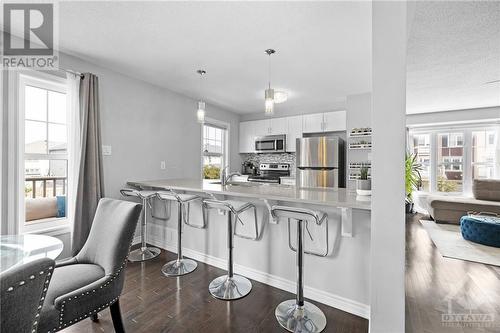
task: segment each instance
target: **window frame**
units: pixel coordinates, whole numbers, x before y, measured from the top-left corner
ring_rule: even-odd
[[[58,160],[64,160],[68,161],[68,153],[64,154],[48,154],[25,153],[25,93],[24,86],[32,86],[46,90],[67,94],[67,88],[66,79],[58,76],[35,71],[18,74],[16,87],[17,87],[17,160],[17,174],[18,182],[17,191],[18,213],[17,220],[19,233],[38,233],[66,229],[70,230],[71,226],[67,217],[58,217],[43,219],[26,223],[25,218],[25,195],[24,191],[25,181],[25,161],[29,159]],[[67,138],[69,141],[69,126],[68,122],[70,110],[66,109],[66,124]],[[68,163],[67,165],[66,186],[69,187],[69,176],[70,172]],[[47,128],[50,122],[47,117]],[[47,145],[49,139],[47,135]]]
[[[420,134],[428,134],[430,137],[430,154],[431,158],[429,179],[430,183],[429,193],[435,193],[451,195],[455,195],[472,196],[472,170],[475,164],[487,164],[489,163],[472,163],[472,152],[473,144],[472,140],[473,132],[480,131],[495,131],[497,140],[496,144],[495,155],[494,162],[488,165],[493,164],[494,170],[494,178],[500,178],[500,124],[492,124],[474,123],[474,124],[431,126],[413,127],[409,127],[409,141],[410,149],[413,153],[413,136]],[[462,139],[463,143],[463,152],[461,166],[463,175],[462,186],[462,192],[437,192],[437,173],[439,166],[438,160],[439,134],[447,133],[451,134],[459,132],[463,133]],[[451,135],[448,135],[448,144],[447,148],[456,148],[456,141],[451,146]],[[451,162],[452,166],[457,163]]]
[[[205,139],[204,129],[205,125],[216,127],[220,128],[225,130],[223,140],[223,151],[221,155],[222,159],[222,164],[221,168],[228,166],[230,171],[231,166],[230,163],[230,145],[229,141],[230,135],[230,124],[216,119],[209,118],[205,118],[205,120],[200,126],[201,130],[201,140],[200,149],[201,153],[200,164],[200,171],[201,179],[204,180],[204,156],[217,156],[220,154],[213,154],[213,153],[206,155],[204,151],[204,137]]]

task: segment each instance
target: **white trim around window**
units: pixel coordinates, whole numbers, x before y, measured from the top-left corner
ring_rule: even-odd
[[[13,122],[9,124],[10,128],[15,130],[8,131],[13,135],[9,140],[10,146],[9,156],[15,156],[10,167],[13,172],[14,177],[8,177],[13,180],[9,186],[10,190],[9,193],[14,193],[18,195],[11,195],[13,203],[11,207],[15,207],[9,218],[17,224],[15,227],[18,233],[43,233],[49,231],[71,231],[67,218],[55,218],[45,219],[35,222],[25,223],[25,195],[24,191],[25,181],[24,169],[25,165],[24,118],[24,86],[28,85],[40,87],[44,89],[51,90],[62,93],[66,93],[66,80],[58,76],[35,71],[19,73],[11,73],[12,80],[9,84],[9,93],[12,94],[8,100],[12,102],[12,106],[9,111],[18,113],[15,117],[9,117]],[[31,154],[31,157],[41,156],[45,159],[46,155]],[[57,160],[68,156],[64,155],[55,157]]]
[[[221,167],[228,166],[231,171],[230,154],[230,123],[211,118],[205,118],[204,122],[200,127],[201,138],[200,147],[200,170],[201,178],[204,178],[203,174],[204,162],[204,151],[203,147],[204,143],[204,125],[212,125],[220,128],[225,129],[224,148],[223,146],[224,151],[222,160],[224,165]]]
[[[410,139],[416,134],[428,134],[430,137],[430,168],[429,173],[430,193],[443,193],[437,191],[438,185],[437,175],[438,173],[438,134],[443,133],[451,133],[455,132],[463,133],[463,155],[461,159],[461,170],[463,171],[462,180],[463,178],[462,192],[453,192],[449,194],[458,194],[468,196],[472,196],[472,174],[473,164],[472,160],[473,132],[477,131],[492,130],[496,132],[495,153],[495,158],[493,162],[486,164],[494,166],[494,178],[500,178],[500,124],[478,124],[476,123],[472,124],[441,126],[409,128]],[[412,152],[413,150],[413,140],[410,140],[410,146]],[[485,165],[485,163],[481,162],[474,165]],[[457,145],[450,145],[449,148],[455,147]]]

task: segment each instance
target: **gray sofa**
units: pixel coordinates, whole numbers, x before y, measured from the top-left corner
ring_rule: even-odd
[[[478,212],[486,212],[500,214],[500,179],[495,179],[481,180],[475,179],[473,183],[473,198],[463,197],[457,197],[441,195],[431,195],[427,198],[429,213],[436,222],[458,224],[460,223],[460,218],[471,211]]]

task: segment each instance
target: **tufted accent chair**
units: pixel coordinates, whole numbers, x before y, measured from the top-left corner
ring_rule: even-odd
[[[47,258],[41,258],[25,264],[16,266],[7,270],[0,275],[0,286],[1,290],[0,295],[0,333],[36,333],[43,302],[47,291],[54,267],[54,260]]]
[[[41,313],[38,332],[55,332],[71,325],[87,317],[97,320],[97,313],[110,306],[115,332],[124,332],[118,300],[122,290],[125,276],[124,271],[137,222],[142,208],[142,204],[110,199],[101,199],[98,205],[89,236],[83,247],[77,255],[61,262],[57,262]]]

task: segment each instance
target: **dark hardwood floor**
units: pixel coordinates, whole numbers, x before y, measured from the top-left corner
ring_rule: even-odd
[[[421,215],[407,215],[406,235],[406,333],[438,333],[500,332],[500,267],[442,257],[425,230],[419,223],[419,219],[429,219]],[[484,321],[468,322],[460,320],[449,325],[446,320],[451,318],[450,314],[482,314],[489,315],[492,321]],[[445,315],[445,322],[441,319]],[[476,315],[475,319],[481,318]]]
[[[208,292],[209,282],[216,277],[225,274],[223,270],[201,263],[193,273],[177,278],[167,278],[161,274],[160,269],[165,262],[175,258],[174,254],[163,251],[160,257],[144,263],[129,263],[127,267],[125,285],[120,301],[125,330],[129,332],[168,332],[219,333],[286,332],[276,321],[274,313],[276,305],[285,300],[294,298],[294,295],[252,280],[253,288],[248,297],[230,302],[214,299]],[[325,305],[315,302],[325,312],[328,322],[324,332],[350,333],[355,332],[368,333],[368,324],[367,320]],[[67,333],[102,332],[113,332],[109,309],[100,312],[99,322],[95,323],[88,318],[63,331]]]
[[[191,332],[216,333],[233,332],[286,332],[277,325],[274,315],[275,306],[284,300],[294,298],[291,294],[254,281],[252,293],[243,299],[231,302],[216,300],[208,294],[208,284],[215,277],[224,274],[222,270],[200,263],[196,271],[181,278],[166,278],[160,272],[161,266],[167,261],[175,258],[174,254],[163,252],[159,258],[143,263],[129,263],[126,273],[126,280],[121,301],[122,313],[126,332]],[[406,333],[443,333],[500,332],[500,267],[493,266],[442,257],[419,222],[421,215],[408,215],[406,224]],[[368,332],[368,321],[336,309],[316,303],[325,312],[328,322],[325,332]],[[81,332],[113,332],[109,309],[101,312],[99,323],[87,319],[65,330],[66,333]],[[452,314],[487,314],[492,321],[466,323],[462,321],[450,326],[443,322],[442,315],[448,315],[450,304]]]

